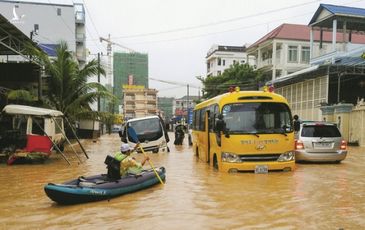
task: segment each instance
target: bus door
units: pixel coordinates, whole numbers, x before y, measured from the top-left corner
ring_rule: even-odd
[[[205,159],[208,164],[210,160],[210,152],[211,148],[210,143],[211,143],[210,136],[210,112],[211,111],[207,110],[205,112],[205,118],[204,120],[205,126],[204,139],[205,137],[204,143],[207,143],[206,148],[206,159]]]
[[[198,148],[198,155],[201,160],[205,162],[207,162],[209,161],[208,154],[208,146],[209,146],[208,142],[209,138],[208,137],[209,133],[208,128],[208,118],[210,118],[206,115],[209,114],[209,111],[205,109],[201,109],[199,112],[199,122],[200,120],[198,127],[199,132],[198,139],[199,139],[198,142],[199,143]]]

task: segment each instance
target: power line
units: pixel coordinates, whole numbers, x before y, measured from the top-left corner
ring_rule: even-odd
[[[82,0],[84,6],[86,10],[88,18],[90,19],[91,23],[94,28],[94,29],[96,32],[99,39],[100,35],[98,31],[92,18],[94,18],[91,15],[90,11],[88,9],[86,4],[84,0]],[[96,46],[100,48],[100,47],[102,48],[98,50],[106,50],[105,47],[101,46],[100,43],[97,43],[96,40],[93,39],[94,44],[96,44]],[[92,35],[86,26],[85,26],[87,31],[89,34],[91,38],[93,38]]]
[[[130,43],[131,44],[145,44],[156,43],[174,41],[189,39],[219,34],[241,30],[242,30],[263,25],[266,25],[271,23],[289,19],[294,18],[301,17],[306,15],[313,14],[312,10],[311,12],[306,13],[289,17],[277,19],[278,20],[272,20],[265,22],[247,26],[243,27],[240,27],[232,29],[215,32],[201,34],[197,35],[187,36],[170,39],[155,40],[153,41],[140,42]],[[189,30],[187,28],[192,28],[190,27],[189,27],[182,28],[150,33],[142,34],[130,35],[113,37],[113,39],[128,38],[147,36],[155,35],[159,34],[177,32],[185,30]],[[314,1],[283,8],[277,9],[279,10],[272,10],[265,12],[259,13],[260,15],[272,12],[279,11],[289,8],[293,8],[312,3],[322,1],[320,0],[316,0],[318,1]],[[353,1],[343,4],[344,5],[348,5],[357,2],[365,1],[363,0],[356,0],[358,1]],[[251,15],[249,16],[242,17],[238,20],[240,20],[244,18],[253,17],[257,15]],[[224,20],[227,21],[234,21],[234,19],[230,19],[228,20]],[[198,28],[200,26],[191,26],[193,27],[197,27]],[[213,23],[208,23],[211,24]]]
[[[133,38],[138,37],[142,37],[156,35],[169,33],[178,32],[196,29],[218,25],[241,20],[244,19],[255,17],[263,15],[269,14],[286,10],[291,9],[310,4],[321,1],[322,0],[314,0],[316,1],[312,1],[295,5],[284,7],[278,9],[270,10],[245,16],[238,17],[225,20],[218,21],[209,23],[192,26],[173,29],[161,31],[157,32],[145,33],[130,35],[115,37],[112,39]]]

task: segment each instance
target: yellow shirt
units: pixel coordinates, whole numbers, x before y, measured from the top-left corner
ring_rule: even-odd
[[[121,162],[120,165],[120,173],[122,177],[128,173],[134,174],[138,174],[142,172],[143,168],[142,165],[130,156],[127,155],[119,152],[115,155],[115,159],[116,159]]]

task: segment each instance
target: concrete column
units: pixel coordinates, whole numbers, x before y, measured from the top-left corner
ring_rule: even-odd
[[[313,55],[313,28],[311,25],[310,30],[310,58],[311,60],[314,56]]]
[[[343,34],[342,32],[343,40],[343,52],[347,52],[347,42],[348,44],[346,33],[347,35],[347,23],[348,22],[344,21],[343,26]]]
[[[338,124],[337,125],[343,137],[346,141],[349,141],[349,133],[350,115],[353,108],[353,105],[349,103],[344,103],[346,104],[340,104],[334,105],[335,110],[334,113],[334,122]]]
[[[275,80],[276,78],[276,41],[273,42],[272,57],[272,80]]]
[[[337,19],[334,19],[333,22],[332,40],[332,51],[335,52],[336,50],[336,42],[337,26]],[[332,64],[334,64],[334,57],[332,57]]]

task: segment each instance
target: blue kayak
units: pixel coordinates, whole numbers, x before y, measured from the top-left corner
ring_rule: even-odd
[[[60,184],[49,183],[43,188],[50,199],[60,204],[75,204],[109,199],[114,197],[144,189],[159,183],[160,182],[152,168],[148,170],[144,170],[141,174],[135,175],[131,174],[123,177],[117,180],[110,180],[106,174],[103,174],[86,177],[82,177]],[[162,180],[165,181],[165,167],[156,168],[156,170]]]

